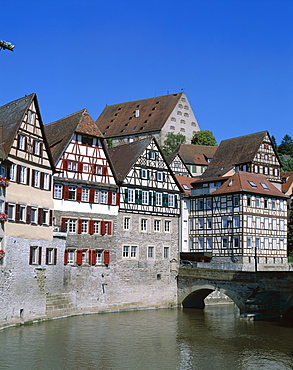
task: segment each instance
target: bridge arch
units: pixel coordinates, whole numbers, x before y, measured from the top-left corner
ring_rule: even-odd
[[[204,299],[210,294],[214,291],[217,290],[222,293],[229,297],[236,305],[239,309],[241,313],[245,311],[245,301],[244,297],[240,296],[236,290],[231,290],[226,287],[222,287],[218,285],[206,284],[194,284],[191,288],[187,289],[180,295],[179,300],[179,304],[181,304],[183,308],[199,308],[203,309],[205,306]]]

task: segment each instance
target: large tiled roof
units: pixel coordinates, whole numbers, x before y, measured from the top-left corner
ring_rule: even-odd
[[[232,193],[245,192],[254,193],[267,196],[286,197],[283,193],[279,190],[268,180],[263,175],[251,173],[250,172],[238,171],[233,175],[221,186],[217,190],[212,193],[214,195]]]
[[[128,144],[120,145],[116,147],[108,149],[108,152],[116,173],[118,181],[123,181],[139,157],[147,147],[153,139],[151,138],[145,138],[147,139],[138,140],[134,142]]]
[[[181,97],[183,93],[176,93],[178,94],[173,94],[134,101],[107,106],[106,106],[96,122],[99,128],[105,137],[113,137],[138,134],[157,131],[161,129],[174,109]]]
[[[195,182],[198,179],[194,178],[185,176],[181,176],[177,175],[175,176],[177,180],[180,185],[182,192],[186,193],[184,194],[186,195],[190,195],[190,190],[192,189],[192,185],[191,184]]]
[[[264,139],[268,133],[267,131],[260,132],[248,135],[225,140],[221,142],[213,158],[205,172],[201,177],[208,177],[221,176],[231,170],[235,165],[240,164],[251,162],[254,158],[258,150]]]
[[[26,112],[29,107],[34,99],[36,99],[36,95],[34,93],[29,95],[11,102],[7,104],[0,107],[0,129],[2,132],[2,138],[0,147],[2,159],[3,158],[7,157],[10,151],[11,146]],[[38,106],[36,103],[37,108],[38,110]]]
[[[216,146],[195,145],[191,144],[181,144],[177,151],[184,162],[184,163],[189,164],[197,164],[202,163],[203,160],[205,164],[207,163],[207,159],[212,159],[218,147]]]
[[[90,116],[86,109],[82,109],[57,121],[51,123],[44,126],[47,139],[49,143],[55,164],[56,164],[60,157],[72,138],[75,132],[89,135],[99,137],[103,137],[100,131],[95,123]]]

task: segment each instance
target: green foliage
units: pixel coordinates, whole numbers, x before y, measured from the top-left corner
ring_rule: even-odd
[[[278,148],[277,143],[275,136],[272,135],[271,139],[272,141],[272,143],[275,149],[277,150],[277,146]]]
[[[111,138],[107,139],[107,142],[108,148],[112,148],[113,146],[113,140],[114,139]]]
[[[166,136],[162,150],[165,156],[167,156],[174,152],[180,144],[185,143],[186,139],[185,136],[179,133],[177,134],[172,133],[168,133]]]
[[[290,253],[289,251],[288,257],[288,261],[289,263],[293,263],[293,251],[291,251]]]
[[[192,144],[199,145],[213,146],[217,146],[217,143],[215,138],[212,132],[208,130],[201,130],[203,131],[199,131],[194,134],[192,139],[191,142]]]
[[[292,137],[286,134],[283,138],[280,145],[278,147],[278,151],[280,154],[284,154],[288,155],[293,156],[293,141]]]
[[[293,171],[293,158],[291,157],[286,159],[281,155],[279,155],[281,163],[281,170],[282,172]]]

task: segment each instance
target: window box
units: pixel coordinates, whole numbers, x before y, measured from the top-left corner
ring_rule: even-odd
[[[4,177],[0,176],[0,186],[3,187],[8,187],[10,182],[9,181],[9,180]]]
[[[8,215],[5,213],[0,213],[0,222],[4,223],[5,222],[8,220]]]
[[[0,250],[0,260],[4,258],[5,256],[5,251],[4,250]]]

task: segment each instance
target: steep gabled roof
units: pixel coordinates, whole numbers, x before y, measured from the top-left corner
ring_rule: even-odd
[[[254,193],[266,196],[287,197],[279,190],[268,180],[263,175],[251,173],[249,172],[239,171],[233,175],[221,186],[217,190],[212,193],[214,195],[232,193],[245,192]]]
[[[234,138],[225,140],[221,142],[212,160],[209,164],[205,172],[202,176],[206,178],[208,177],[221,176],[231,170],[234,166],[238,164],[242,164],[252,162],[258,150],[266,136],[270,134],[266,131],[256,133],[252,134]]]
[[[189,177],[176,175],[175,176],[177,180],[180,185],[182,192],[186,195],[190,195],[190,190],[192,189],[192,185],[190,185],[196,181],[196,178]]]
[[[96,121],[96,123],[105,137],[113,137],[138,134],[141,133],[157,131],[161,129],[174,109],[181,97],[183,93],[177,93],[163,96],[150,98],[118,104],[106,106],[101,114]]]
[[[195,145],[191,144],[181,144],[177,150],[185,164],[207,164],[207,159],[212,159],[218,147],[216,146]]]
[[[50,146],[53,157],[55,164],[57,163],[60,157],[73,137],[74,133],[79,133],[97,137],[102,138],[103,136],[93,120],[86,109],[82,109],[57,121],[51,123],[44,126],[48,142]]]
[[[107,149],[112,163],[115,169],[118,181],[123,181],[139,157],[144,151],[153,139],[151,138],[145,138],[147,139],[138,140],[134,142],[127,144],[121,145],[113,148]]]
[[[6,158],[9,154],[12,145],[15,137],[22,121],[26,113],[32,102],[36,97],[35,92],[29,95],[11,102],[7,104],[0,107],[0,129],[2,132],[2,140],[0,146],[2,154],[2,158]],[[36,109],[38,109],[38,104],[36,104]],[[40,113],[39,115],[41,120]]]

